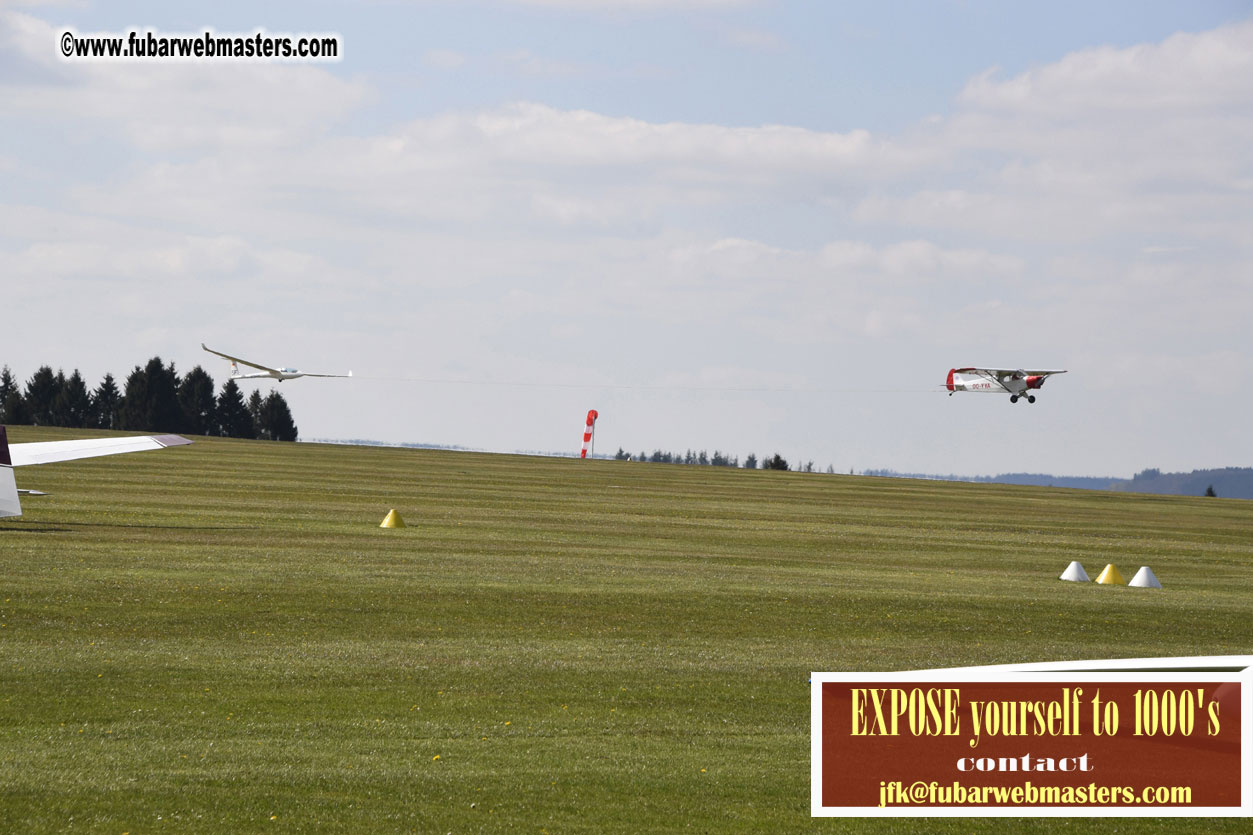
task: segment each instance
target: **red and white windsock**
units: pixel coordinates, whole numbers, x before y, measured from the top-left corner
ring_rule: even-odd
[[[589,450],[593,444],[594,427],[599,413],[594,409],[587,412],[586,423],[583,438],[581,453],[580,458],[586,458]]]

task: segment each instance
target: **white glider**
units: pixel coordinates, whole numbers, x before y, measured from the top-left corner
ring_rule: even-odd
[[[351,370],[346,374],[329,374],[305,372],[290,368],[275,368],[259,364],[210,349],[202,342],[202,349],[231,361],[231,379],[256,379],[271,378],[281,381],[307,376],[344,378],[353,376]],[[258,369],[259,373],[240,374],[238,364]]]
[[[61,462],[86,458],[158,449],[193,443],[187,439],[177,435],[155,435],[25,443],[8,445],[6,428],[0,425],[0,517],[21,516],[19,493],[42,495],[38,491],[18,490],[12,468],[20,466]]]

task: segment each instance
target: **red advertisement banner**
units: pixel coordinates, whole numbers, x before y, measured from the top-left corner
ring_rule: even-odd
[[[1132,672],[1021,674],[965,669],[945,680],[941,670],[926,674],[814,674],[813,813],[817,815],[1019,814],[1088,815],[1250,814],[1247,708],[1251,696],[1246,672]]]

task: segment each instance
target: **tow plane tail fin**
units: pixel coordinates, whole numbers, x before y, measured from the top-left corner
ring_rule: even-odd
[[[0,517],[21,516],[21,508],[13,471],[12,463],[7,440],[7,432],[4,426],[0,426]]]

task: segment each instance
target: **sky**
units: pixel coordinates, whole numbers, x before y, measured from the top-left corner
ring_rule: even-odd
[[[782,0],[517,0],[510,2],[0,2],[0,277],[8,320],[0,332],[0,360],[23,382],[41,365],[81,372],[90,387],[159,356],[183,373],[200,364],[221,384],[230,368],[199,345],[263,362],[355,377],[282,383],[303,439],[357,439],[577,455],[586,410],[598,409],[596,452],[699,449],[785,458],[840,472],[874,469],[968,475],[1020,472],[1127,477],[1141,470],[1253,466],[1253,153],[1253,2],[790,2]],[[343,46],[336,62],[64,60],[57,50],[62,32],[123,34],[335,33]],[[1035,404],[941,390],[949,367],[1067,369],[1047,383]]]

